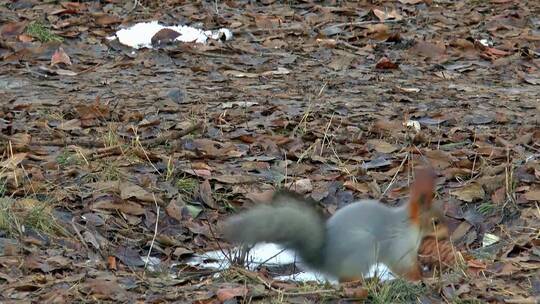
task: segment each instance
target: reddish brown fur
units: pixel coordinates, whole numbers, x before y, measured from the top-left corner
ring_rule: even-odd
[[[420,220],[422,210],[430,210],[433,197],[433,192],[435,185],[435,180],[436,176],[433,170],[427,169],[421,169],[416,172],[416,178],[411,187],[411,190],[409,202],[409,212],[411,223],[420,226],[421,224]]]

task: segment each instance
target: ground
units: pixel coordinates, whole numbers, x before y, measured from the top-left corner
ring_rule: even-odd
[[[540,2],[532,0],[274,1],[92,1],[70,2],[21,0],[0,2],[0,158],[0,302],[142,302],[231,303],[240,302],[287,303],[361,301],[376,303],[538,303],[540,294],[540,99]],[[275,189],[285,187],[310,197],[328,214],[357,198],[376,198],[391,205],[406,201],[415,166],[431,164],[439,174],[436,199],[445,203],[453,244],[463,257],[458,265],[442,274],[426,278],[422,284],[372,282],[365,295],[359,289],[290,282],[273,282],[263,270],[251,272],[236,268],[221,273],[184,264],[189,255],[228,246],[219,236],[219,222],[229,215],[249,207]],[[152,19],[167,24],[187,23],[208,29],[229,28],[235,33],[232,40],[160,45],[154,49],[134,50],[108,38],[121,27]],[[160,262],[150,269],[144,259],[149,255]]]

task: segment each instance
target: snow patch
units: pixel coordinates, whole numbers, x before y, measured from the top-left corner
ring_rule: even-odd
[[[248,268],[254,269],[262,264],[274,266],[285,265],[295,263],[304,271],[290,275],[279,276],[274,279],[280,280],[290,280],[302,282],[312,281],[338,283],[337,279],[325,275],[315,271],[309,270],[298,258],[294,251],[288,250],[278,245],[270,243],[261,243],[253,247],[250,251],[248,259],[249,263]],[[204,268],[208,268],[222,270],[226,269],[231,265],[224,253],[219,251],[211,251],[200,255],[196,255],[188,260],[187,264]],[[394,278],[389,269],[384,264],[378,264],[371,267],[368,277],[378,276],[383,281],[390,280]]]
[[[174,40],[180,42],[185,42],[206,43],[208,39],[218,40],[222,37],[226,40],[232,39],[233,34],[229,29],[223,28],[212,31],[208,30],[206,31],[192,27],[183,25],[165,26],[158,23],[158,21],[152,21],[150,22],[146,22],[138,23],[128,28],[118,30],[116,33],[116,38],[118,38],[119,42],[125,45],[136,49],[145,48],[152,48],[151,38],[162,29],[169,29],[181,34]],[[114,36],[107,38],[111,40],[115,38]]]

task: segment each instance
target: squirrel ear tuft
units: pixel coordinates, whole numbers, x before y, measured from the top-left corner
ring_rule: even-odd
[[[422,168],[424,169],[419,169],[415,172],[416,177],[415,180],[411,186],[411,194],[410,199],[419,206],[424,208],[428,208],[431,206],[433,199],[433,194],[435,187],[435,183],[437,175],[432,169],[428,168]]]

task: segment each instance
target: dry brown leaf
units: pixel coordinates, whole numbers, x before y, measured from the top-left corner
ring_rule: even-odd
[[[392,69],[396,69],[399,67],[398,64],[397,64],[386,57],[382,57],[376,64],[375,67],[378,69],[385,69],[383,70]]]
[[[113,270],[116,271],[117,269],[116,257],[111,255],[107,257],[107,267],[109,270]]]
[[[469,222],[465,221],[462,221],[458,226],[452,233],[451,238],[454,241],[458,241],[465,236],[472,227],[472,226]]]
[[[145,210],[142,206],[134,202],[126,201],[120,203],[112,202],[113,201],[100,201],[92,204],[92,210],[116,210],[127,214],[134,215],[140,215],[144,214]]]
[[[446,50],[446,48],[444,44],[439,42],[433,43],[434,42],[422,41],[418,41],[412,49],[411,47],[411,52],[418,55],[433,59],[436,59],[441,57],[445,54]]]
[[[182,209],[184,206],[184,204],[179,202],[175,199],[174,199],[169,202],[169,203],[165,209],[168,216],[180,222],[182,219]]]
[[[29,148],[28,147],[31,141],[31,135],[27,133],[17,133],[12,135],[9,139],[11,142],[12,147],[16,150]]]
[[[124,289],[115,281],[101,279],[88,279],[83,285],[84,287],[89,289],[89,294],[95,299],[111,299],[121,301],[126,299],[126,293]]]
[[[399,148],[383,140],[375,139],[371,139],[366,142],[370,145],[378,152],[383,153],[391,153],[397,150]]]
[[[152,203],[156,201],[161,202],[158,198],[151,193],[139,186],[135,184],[128,182],[124,182],[120,184],[120,195],[123,201],[131,198],[135,198],[141,201],[146,202],[150,202]]]
[[[368,296],[368,290],[366,287],[362,286],[357,286],[359,287],[344,287],[343,290],[343,296],[349,298],[358,299],[358,300],[362,299],[366,299]]]
[[[429,159],[430,163],[434,168],[439,170],[443,170],[447,168],[452,164],[453,160],[452,156],[448,153],[441,150],[429,150],[424,152],[425,156]]]
[[[26,158],[28,154],[26,153],[17,153],[12,156],[6,160],[1,162],[0,163],[0,168],[12,170],[16,169],[17,166]]]
[[[388,12],[387,10],[373,9],[373,14],[381,21],[390,20],[388,19],[397,20],[402,20],[403,18],[397,11],[396,9],[391,10],[393,11]]]
[[[272,201],[272,198],[275,192],[271,190],[270,190],[260,192],[256,191],[250,192],[245,194],[245,197],[255,203],[268,203]]]
[[[369,185],[366,183],[362,183],[354,182],[349,180],[344,182],[344,187],[350,190],[351,190],[365,194],[365,193],[369,193],[370,189]]]
[[[246,175],[218,175],[220,176],[215,176],[212,178],[223,183],[230,184],[236,184],[253,183],[258,181],[259,180],[257,177]]]
[[[171,29],[166,28],[159,30],[151,39],[151,43],[153,46],[157,46],[167,44],[172,42],[181,34],[176,31],[175,31]]]
[[[458,261],[457,257],[459,253],[448,240],[438,240],[434,237],[427,237],[423,239],[418,253],[419,257],[419,261],[424,265],[428,266],[433,269],[441,267],[444,269],[454,266]]]
[[[383,41],[389,38],[391,34],[390,32],[390,28],[388,25],[384,24],[368,24],[366,27],[365,34],[366,36],[379,41]]]
[[[60,124],[57,128],[60,130],[65,131],[71,131],[80,130],[81,128],[81,121],[78,119],[70,119],[72,120],[65,121]]]
[[[110,15],[101,15],[95,19],[95,23],[102,26],[105,26],[122,22],[122,19],[116,16]]]
[[[239,297],[244,297],[248,294],[248,289],[246,287],[240,286],[242,287],[228,288],[222,288],[217,291],[216,294],[217,297],[222,303],[234,298]]]
[[[401,3],[404,4],[408,4],[413,5],[425,2],[427,0],[397,0]]]
[[[455,196],[459,199],[463,201],[470,202],[472,202],[476,200],[480,200],[484,198],[485,194],[484,190],[480,184],[473,182],[463,187],[458,189],[450,190],[450,194]]]
[[[286,184],[285,183],[285,188],[289,189],[290,190],[301,194],[305,194],[312,191],[313,187],[310,179],[302,179]]]
[[[213,199],[211,186],[208,179],[205,179],[203,183],[200,185],[199,189],[199,193],[202,200],[208,207],[215,209],[218,207]]]
[[[19,35],[23,33],[26,27],[27,21],[22,21],[24,22],[12,22],[4,23],[0,28],[0,36],[4,38],[10,37],[11,36],[15,36]]]
[[[174,256],[177,257],[182,257],[184,256],[193,254],[193,251],[189,249],[182,247],[177,247],[173,253]]]
[[[491,198],[492,202],[495,204],[501,204],[505,202],[506,198],[506,191],[505,187],[501,187],[492,193]]]
[[[531,190],[533,191],[529,191],[524,194],[524,198],[531,201],[540,201],[540,190]]]
[[[52,56],[50,66],[54,66],[58,64],[62,63],[66,65],[72,65],[71,59],[70,58],[67,54],[62,47],[59,47]]]

